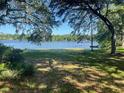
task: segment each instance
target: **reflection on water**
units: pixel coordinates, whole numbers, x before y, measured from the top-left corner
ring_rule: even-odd
[[[32,42],[25,41],[13,40],[0,40],[0,44],[1,42],[2,44],[16,48],[23,49],[45,49],[43,48],[48,49],[58,49],[73,48],[80,48],[89,49],[90,47],[90,41],[85,41],[78,43],[74,41],[60,41],[46,42],[42,42],[40,45],[32,43]],[[98,45],[98,43],[96,42],[94,42],[94,45]]]

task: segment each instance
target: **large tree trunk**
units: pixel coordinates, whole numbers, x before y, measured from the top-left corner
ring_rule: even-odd
[[[105,17],[101,15],[99,15],[99,16],[106,25],[108,28],[108,29],[111,33],[111,54],[114,55],[115,55],[116,51],[116,36],[114,28],[112,23]]]
[[[115,55],[116,51],[116,36],[115,31],[113,25],[106,17],[102,16],[104,18],[102,19],[108,28],[111,33],[111,54],[114,55]]]
[[[95,10],[88,4],[87,4],[90,10],[103,21],[108,28],[108,29],[111,33],[111,53],[113,56],[116,52],[116,38],[115,31],[113,25],[108,18],[103,15],[96,10]]]
[[[114,55],[115,55],[116,51],[116,36],[115,31],[113,25],[106,17],[102,16],[104,18],[101,18],[104,22],[108,28],[108,29],[111,33],[111,54]]]

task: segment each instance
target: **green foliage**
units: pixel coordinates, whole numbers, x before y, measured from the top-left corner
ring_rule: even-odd
[[[62,85],[61,84],[61,88],[59,92],[60,93],[81,93],[79,89],[77,89],[72,85],[70,83],[66,83]]]
[[[109,6],[108,13],[108,19],[111,20],[112,23],[114,27],[116,36],[116,46],[122,46],[123,41],[124,39],[123,35],[124,31],[123,33],[124,27],[124,20],[123,22],[124,16],[124,11],[123,13],[124,9],[123,5],[120,4],[118,5],[113,4]],[[104,24],[102,21],[99,21],[97,24],[98,29],[97,38],[98,42],[100,43],[102,47],[106,48],[111,46],[110,41],[111,43],[111,34],[109,30],[108,32],[108,29]],[[105,9],[102,11],[105,12]]]
[[[104,12],[103,11],[102,13],[103,9],[108,10],[108,8],[109,4],[113,4],[116,3],[112,0],[111,1],[109,0],[64,0],[60,1],[56,0],[51,0],[51,5],[50,5],[52,9],[53,9],[56,14],[57,15],[63,17],[61,18],[63,21],[67,21],[74,30],[72,33],[75,34],[82,35],[82,33],[85,33],[89,31],[90,28],[91,30],[91,24],[92,26],[92,30],[96,31],[97,20],[98,18],[102,21],[104,22],[104,23],[107,27],[111,34],[111,54],[115,54],[116,49],[115,38],[115,31],[113,25],[106,15],[108,14],[108,11]]]
[[[12,49],[12,50],[8,52],[4,55],[6,55],[6,60],[12,63],[13,62],[20,62],[24,61],[24,59],[21,53],[22,53],[22,50],[18,49]]]
[[[31,32],[31,34],[28,38],[29,41],[32,41],[38,43],[42,41],[50,41],[51,39],[51,34],[52,32],[51,31],[47,32],[42,30],[37,29],[36,28],[32,34]]]
[[[11,50],[11,48],[9,47],[3,46],[5,45],[0,44],[0,61],[3,62],[4,62],[4,60],[5,56],[4,56],[7,52]]]
[[[52,37],[52,41],[76,41],[78,37],[75,35],[76,36],[68,35],[53,35]]]
[[[44,37],[44,39],[42,39],[43,40],[42,41],[46,41],[46,40],[49,41],[73,41],[86,40],[90,40],[91,36],[86,34],[80,35],[81,36],[75,35],[71,35],[68,34],[64,35],[51,35],[53,36],[49,35],[48,34],[45,38],[45,34]],[[20,35],[14,34],[15,35],[7,34],[1,34],[0,36],[0,40],[21,40],[19,39],[24,40],[28,40],[33,41],[34,40],[36,42],[40,42],[41,40],[40,39],[42,38],[43,38],[43,36],[42,35],[43,35],[41,31],[41,34],[40,33],[40,32],[34,32],[36,33],[31,35],[33,36],[31,36],[27,34],[26,35],[21,37]],[[39,35],[37,35],[38,33]]]
[[[20,72],[19,71],[7,69],[7,70],[2,71],[0,74],[0,79],[5,80],[11,80],[16,79],[20,76],[18,76]]]
[[[106,40],[104,41],[99,42],[100,45],[102,49],[109,50],[111,49],[111,42]]]
[[[90,40],[91,36],[89,35],[84,34],[82,35],[53,35],[52,38],[53,41],[77,41],[86,40]]]
[[[24,58],[22,54],[23,52],[23,51],[19,49],[15,49],[10,47],[7,47],[3,45],[0,45],[0,54],[1,58],[0,69],[0,79],[6,79],[4,80],[14,79],[18,79],[22,77],[23,76],[32,76],[34,73],[34,66],[31,64],[29,64],[24,62]]]
[[[14,40],[18,38],[18,36],[17,35],[5,34],[1,33],[0,36],[0,40],[6,40],[6,39],[10,40]]]
[[[22,64],[22,68],[21,66],[22,71],[22,75],[25,76],[30,76],[34,75],[35,70],[33,65],[31,64]]]
[[[5,63],[0,63],[0,79],[3,80],[9,80],[16,79],[20,76],[19,75],[20,72],[16,70],[13,70],[9,69]]]
[[[22,62],[20,63],[15,62],[11,63],[7,66],[11,69],[13,70],[17,70],[21,73],[18,73],[22,76],[32,76],[34,74],[35,70],[33,65],[28,63]]]
[[[0,72],[6,69],[6,67],[5,63],[1,63],[0,66]]]
[[[0,51],[1,61],[4,62],[19,62],[24,61],[24,59],[22,55],[21,54],[23,51],[19,49],[15,49],[10,47],[7,47],[3,45],[0,45]]]
[[[23,34],[26,32],[30,34],[30,36],[31,36],[37,33],[42,32],[39,34],[37,34],[37,37],[41,37],[37,39],[38,41],[35,41],[37,42],[39,41],[40,43],[40,39],[42,42],[42,39],[48,35],[49,36],[51,34],[52,30],[53,27],[56,26],[56,22],[54,17],[51,12],[51,11],[47,6],[46,1],[42,0],[2,0],[2,4],[0,1],[0,13],[1,11],[0,19],[0,23],[3,24],[11,24],[16,28],[16,32],[20,32],[19,31]],[[44,33],[48,33],[44,35],[41,34]],[[34,41],[33,39],[29,39],[33,41]],[[17,38],[19,37],[15,37],[13,38]],[[8,35],[7,38],[9,38]],[[7,11],[4,11],[5,10]]]

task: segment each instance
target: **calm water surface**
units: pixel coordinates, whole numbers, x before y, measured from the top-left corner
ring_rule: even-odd
[[[58,49],[73,48],[79,48],[90,49],[90,43],[91,45],[90,41],[84,41],[79,43],[72,41],[59,41],[47,42],[43,42],[39,45],[31,42],[26,41],[14,40],[0,40],[0,43],[5,44],[3,45],[9,46],[20,49]],[[94,42],[94,45],[98,45],[98,43],[96,42]]]

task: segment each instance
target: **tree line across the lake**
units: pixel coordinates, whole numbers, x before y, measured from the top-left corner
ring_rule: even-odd
[[[66,34],[68,35],[52,35],[51,39],[49,40],[52,41],[78,41],[79,39],[80,37],[81,39],[82,40],[90,40],[91,36],[89,35],[82,35],[82,37],[81,37],[77,35],[72,35]],[[28,40],[29,35],[25,35],[13,34],[5,34],[1,33],[0,36],[0,40]],[[95,35],[94,34],[94,36],[95,36]]]

